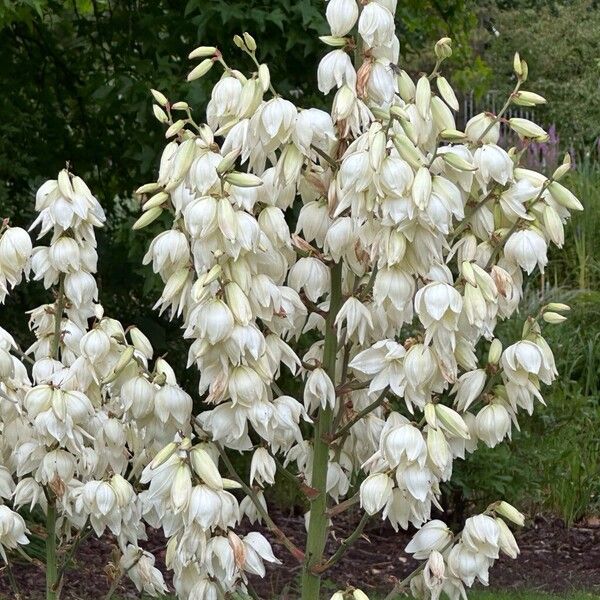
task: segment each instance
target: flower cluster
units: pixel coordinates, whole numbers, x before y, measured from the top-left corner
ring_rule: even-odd
[[[139,547],[145,524],[162,529],[167,540],[166,561],[180,599],[216,598],[246,586],[247,576],[265,574],[265,563],[278,563],[265,536],[255,531],[241,536],[234,531],[242,519],[263,522],[302,565],[302,599],[318,598],[320,576],[341,557],[348,539],[329,560],[323,556],[332,517],[358,502],[364,513],[356,537],[370,516],[379,515],[397,528],[419,529],[405,550],[424,563],[409,582],[414,596],[460,598],[476,579],[486,585],[489,568],[502,552],[514,559],[519,549],[505,519],[522,526],[523,516],[504,502],[494,503],[455,534],[431,512],[440,506],[440,484],[451,479],[454,462],[483,444],[492,448],[510,436],[521,412],[529,413],[558,374],[542,328],[562,321],[568,306],[551,302],[526,319],[520,339],[504,347],[494,333],[498,322],[513,316],[519,305],[526,275],[545,268],[549,245],[563,246],[565,220],[582,205],[560,182],[570,167],[568,157],[550,178],[519,165],[529,142],[545,139],[545,130],[529,120],[504,117],[510,104],[534,106],[546,100],[524,88],[528,64],[515,56],[516,87],[500,114],[476,114],[460,132],[454,119],[459,103],[441,68],[453,50],[449,37],[435,44],[436,67],[415,80],[397,65],[400,49],[394,26],[395,0],[328,0],[326,14],[331,34],[321,38],[330,49],[318,66],[318,90],[335,93],[330,111],[299,107],[276,92],[267,66],[257,59],[257,43],[247,32],[233,40],[254,65],[248,73],[229,66],[217,47],[199,46],[189,57],[200,61],[187,78],[192,81],[220,68],[203,122],[197,123],[187,102],[172,102],[153,89],[155,117],[168,128],[157,179],[138,188],[143,210],[133,229],[142,229],[164,215],[170,227],[156,234],[144,259],[165,283],[155,308],[180,321],[189,344],[188,365],[200,370],[198,395],[209,409],[193,416],[192,397],[179,387],[172,368],[161,358],[154,360],[152,346],[140,330],[105,317],[97,299],[94,227],[102,226],[103,212],[83,181],[65,171],[37,192],[39,235],[51,234],[49,246],[32,248],[26,232],[4,226],[0,240],[0,297],[29,273],[57,291],[55,302],[32,311],[30,323],[37,340],[24,354],[34,364],[26,370],[14,340],[4,331],[0,336],[2,498],[60,513],[59,527],[113,532],[123,552],[120,568],[147,594],[160,594],[166,587],[150,553]],[[263,491],[274,483],[279,470],[296,481],[309,503],[305,554],[271,520]],[[0,521],[0,544],[9,548],[26,541],[24,523],[9,508]],[[521,137],[522,147],[506,150],[498,145],[501,121]],[[237,475],[227,451],[251,452],[249,477]],[[333,598],[367,598],[360,589],[350,588]],[[228,478],[218,469],[222,459]]]
[[[321,39],[333,49],[319,62],[318,87],[325,94],[336,89],[330,114],[316,108],[302,109],[275,93],[267,66],[257,60],[255,40],[246,33],[233,41],[257,66],[250,75],[230,67],[215,47],[199,47],[189,57],[203,60],[188,76],[192,81],[219,64],[224,69],[207,106],[206,123],[196,124],[186,103],[172,102],[155,90],[155,114],[169,126],[158,179],[137,191],[146,198],[136,228],[143,228],[167,210],[173,227],[154,238],[146,258],[166,284],[157,305],[184,320],[184,337],[191,340],[188,363],[200,369],[200,393],[211,408],[197,416],[198,434],[222,447],[253,452],[249,481],[266,511],[261,489],[275,481],[278,453],[285,468],[293,464],[300,480],[309,484],[308,546],[325,535],[327,496],[335,503],[348,496],[358,477],[360,505],[369,516],[379,513],[396,527],[422,528],[406,550],[429,562],[413,586],[446,591],[452,598],[477,578],[485,584],[488,569],[500,550],[516,557],[516,545],[506,525],[493,510],[471,519],[457,540],[440,521],[430,521],[432,506],[440,507],[440,483],[450,479],[454,460],[474,451],[480,441],[491,448],[510,435],[521,409],[530,414],[544,384],[550,384],[557,375],[551,350],[542,336],[542,322],[557,323],[568,306],[551,304],[525,322],[522,338],[505,349],[493,333],[498,321],[513,316],[522,295],[524,274],[546,265],[548,244],[563,245],[563,222],[582,205],[558,181],[570,167],[567,161],[549,178],[518,166],[524,150],[498,146],[501,115],[479,114],[469,121],[464,132],[456,129],[457,98],[440,68],[453,51],[447,37],[435,44],[436,67],[415,81],[397,65],[399,45],[394,26],[395,3],[374,0],[359,8],[353,0],[329,0],[326,15],[332,34]],[[518,83],[509,103],[533,105],[545,102],[541,96],[521,89],[527,78],[527,64],[517,55],[514,65]],[[536,123],[512,118],[507,123],[525,142],[547,135]],[[279,384],[282,363],[291,375],[302,374],[303,398],[284,393]],[[317,420],[313,441],[302,436],[300,424]],[[293,349],[297,339],[317,339],[300,354]],[[289,228],[291,209],[297,214],[294,234]],[[309,559],[305,572],[320,566]],[[420,543],[433,535],[436,543]]]

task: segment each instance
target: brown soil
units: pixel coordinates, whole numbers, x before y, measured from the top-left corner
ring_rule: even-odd
[[[517,535],[522,555],[515,561],[503,557],[491,570],[490,585],[497,588],[534,589],[539,591],[558,592],[578,589],[600,593],[600,524],[593,521],[566,529],[560,520],[539,518]],[[326,576],[326,589],[340,588],[348,584],[360,584],[364,590],[389,589],[397,578],[401,578],[411,572],[417,563],[405,556],[403,550],[410,537],[410,533],[395,533],[387,526],[374,523],[366,528],[365,534]],[[67,572],[62,598],[66,600],[101,600],[109,587],[105,567],[111,559],[112,545],[108,542],[91,539],[82,545],[75,566]],[[294,600],[298,597],[295,588],[300,569],[299,565],[271,535],[267,533],[273,544],[276,555],[283,559],[283,565],[268,569],[265,580],[253,580],[254,587],[265,600],[275,597],[282,600]],[[42,570],[26,564],[16,564],[13,570],[23,592],[23,600],[41,600],[44,595],[44,579]],[[276,514],[276,520],[293,541],[302,547],[304,536],[303,517]],[[339,540],[352,531],[356,523],[356,515],[349,515],[328,544],[328,553],[334,552]],[[0,575],[0,599],[14,600],[4,569]],[[156,532],[146,547],[153,550],[161,564],[163,556],[161,536]],[[124,582],[117,593],[120,599],[140,598],[129,582]]]

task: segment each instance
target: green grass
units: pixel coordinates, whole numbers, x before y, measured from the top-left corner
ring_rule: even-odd
[[[564,594],[558,595],[529,591],[515,591],[477,590],[468,593],[469,600],[590,600],[599,598],[599,593],[585,592],[569,592]]]

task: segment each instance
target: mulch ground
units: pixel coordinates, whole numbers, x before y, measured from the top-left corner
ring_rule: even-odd
[[[567,528],[558,520],[539,517],[516,536],[522,553],[518,560],[500,559],[491,571],[490,585],[499,589],[522,589],[553,592],[584,590],[600,593],[600,524],[595,521]],[[326,588],[343,587],[349,584],[359,584],[365,590],[389,590],[396,579],[400,579],[411,572],[418,563],[404,555],[403,551],[412,534],[403,532],[396,533],[389,527],[375,523],[366,529],[365,534],[326,576]],[[112,546],[110,542],[91,539],[82,544],[75,566],[67,572],[62,598],[66,600],[101,600],[110,586],[104,568],[111,559]],[[282,565],[269,568],[265,579],[251,582],[264,599],[296,600],[297,596],[295,589],[300,567],[281,545],[267,533],[273,544],[276,555],[284,561]],[[23,592],[23,600],[41,600],[44,596],[44,583],[43,572],[35,567],[17,564],[13,569]],[[303,517],[278,513],[273,517],[296,544],[302,547],[304,538]],[[348,515],[334,536],[339,540],[352,531],[357,519],[356,515]],[[159,533],[153,533],[146,547],[154,551],[161,565],[164,554],[160,548],[163,544]],[[117,594],[120,599],[140,598],[131,585],[124,581]],[[2,573],[0,580],[0,598],[13,600],[14,596],[8,586],[6,574]],[[331,538],[328,544],[328,553],[332,553],[339,542]]]

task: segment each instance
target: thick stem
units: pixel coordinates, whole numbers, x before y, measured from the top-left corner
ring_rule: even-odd
[[[320,563],[322,559],[328,534],[327,496],[326,489],[329,453],[329,446],[326,441],[330,433],[334,410],[330,407],[320,408],[314,430],[312,473],[311,485],[318,493],[311,503],[309,527],[306,545],[306,557],[302,577],[302,600],[318,600],[320,591],[321,575],[312,572],[314,566]],[[335,321],[341,302],[342,264],[336,264],[331,267],[331,288],[329,310],[327,315],[323,354],[323,367],[335,386],[335,379],[337,351],[337,336]]]
[[[52,491],[50,489],[47,493],[48,497],[48,503],[46,521],[46,600],[57,600],[58,596],[58,585],[59,581],[57,559],[56,526],[56,500]],[[51,353],[53,358],[58,360],[60,355],[60,342],[62,318],[64,306],[64,275],[61,274],[59,280],[59,287],[57,299],[55,305],[55,316],[54,337],[52,342]]]
[[[55,501],[52,497],[48,502],[46,521],[46,531],[47,535],[46,544],[46,600],[57,600],[57,594],[58,580],[57,557],[56,530],[56,506]]]

